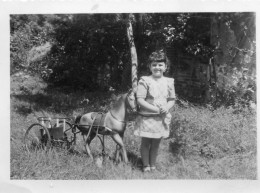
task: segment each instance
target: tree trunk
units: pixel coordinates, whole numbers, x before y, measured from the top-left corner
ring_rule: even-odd
[[[131,54],[132,70],[132,88],[135,93],[137,90],[137,80],[138,82],[137,75],[137,69],[138,65],[137,54],[135,45],[134,41],[133,30],[131,20],[131,15],[130,13],[128,17],[127,34],[128,40]]]

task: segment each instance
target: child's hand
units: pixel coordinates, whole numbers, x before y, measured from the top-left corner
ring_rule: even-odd
[[[168,109],[169,110],[167,106],[160,106],[160,113],[163,114],[168,113]]]

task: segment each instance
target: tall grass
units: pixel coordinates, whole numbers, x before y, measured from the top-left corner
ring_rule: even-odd
[[[172,130],[172,134],[170,140],[170,145],[174,154],[182,157],[186,160],[193,159],[197,159],[200,166],[205,168],[205,170],[215,178],[248,178],[252,179],[256,178],[256,146],[257,142],[256,127],[256,113],[254,110],[246,108],[239,112],[235,109],[222,107],[217,109],[213,109],[202,107],[197,107],[187,103],[180,101],[180,105],[177,105],[173,111]]]
[[[94,155],[94,162],[89,158],[85,152],[81,135],[78,135],[77,145],[72,152],[58,147],[54,147],[46,151],[40,149],[33,152],[29,152],[24,149],[22,139],[27,128],[36,121],[37,116],[63,117],[66,116],[72,117],[76,115],[92,111],[107,111],[114,98],[112,93],[104,93],[64,92],[60,89],[38,89],[37,84],[29,83],[31,84],[23,84],[27,91],[21,90],[20,84],[12,84],[11,95],[11,155],[10,159],[11,167],[11,179],[90,179],[94,180],[105,179],[257,179],[256,150],[256,112],[250,109],[244,109],[241,112],[231,108],[224,108],[212,109],[209,107],[195,106],[186,102],[179,100],[171,112],[173,116],[170,137],[161,142],[157,163],[157,171],[152,173],[142,173],[140,168],[141,164],[140,153],[140,138],[133,136],[133,127],[130,122],[125,133],[124,141],[127,149],[130,162],[129,164],[120,163],[118,164],[114,162],[114,158],[115,144],[111,138],[106,137],[106,152],[108,156],[102,157],[100,155],[102,148],[98,139],[94,139],[91,144],[91,148]],[[88,98],[89,103],[86,102]]]

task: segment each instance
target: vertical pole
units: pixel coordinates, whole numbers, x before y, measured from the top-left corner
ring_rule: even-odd
[[[51,127],[51,118],[49,116],[48,120],[48,124],[47,128],[50,129]]]
[[[44,122],[44,118],[41,118],[40,123],[45,126]]]
[[[59,127],[59,119],[57,117],[56,122],[56,127]]]
[[[65,121],[67,120],[63,119],[63,132],[65,132]]]
[[[45,126],[44,119],[45,118],[41,118],[41,119],[40,123],[44,126]],[[41,133],[42,137],[45,133],[45,130],[43,128],[42,131],[42,135]]]
[[[137,69],[138,65],[137,54],[135,45],[134,41],[133,30],[131,20],[132,13],[128,15],[127,34],[130,50],[131,56],[132,68],[131,72],[132,82],[132,88],[134,93],[136,93],[137,89],[137,80],[138,82],[137,75]]]

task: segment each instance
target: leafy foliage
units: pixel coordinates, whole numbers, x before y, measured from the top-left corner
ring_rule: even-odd
[[[53,73],[49,79],[53,82],[62,83],[68,85],[79,87],[84,87],[90,90],[101,86],[101,90],[110,86],[117,86],[121,79],[120,75],[125,67],[129,62],[128,45],[126,37],[126,33],[125,22],[121,19],[120,15],[110,14],[111,15],[99,14],[96,15],[76,15],[68,17],[64,15],[58,17],[55,21],[55,32],[54,36],[56,40],[56,45],[53,49],[52,55],[53,59],[50,63],[53,69]],[[65,18],[62,21],[61,18]]]
[[[216,43],[216,52],[214,59],[218,69],[216,75],[216,84],[213,89],[215,89],[216,93],[212,101],[214,101],[216,106],[225,105],[239,108],[243,108],[245,105],[248,106],[252,103],[256,104],[256,54],[255,19],[254,13],[236,13],[230,14],[218,14],[215,18],[221,26],[220,38]]]
[[[204,157],[208,159],[212,159],[221,158],[227,155],[233,155],[248,152],[256,152],[256,119],[255,112],[245,108],[241,113],[237,113],[236,109],[231,108],[227,109],[223,107],[213,110],[209,108],[196,107],[184,101],[179,100],[179,105],[176,105],[174,112],[174,116],[172,120],[172,135],[170,139],[172,143],[172,151],[187,158],[191,156],[197,156]]]
[[[68,15],[11,15],[10,21],[11,33],[11,74],[21,71],[33,74],[37,73],[51,85],[70,87],[74,90],[108,90],[112,88],[124,90],[131,86],[130,52],[126,34],[127,20],[126,14],[84,14]],[[148,56],[154,49],[170,47],[186,55],[198,58],[204,62],[213,61],[215,68],[215,78],[206,83],[211,96],[208,101],[215,107],[223,105],[229,106],[241,103],[246,104],[255,103],[255,57],[255,36],[254,13],[249,13],[134,13],[131,18],[138,57],[138,75],[148,74],[147,63]],[[221,29],[217,39],[213,39],[215,24],[220,25]],[[175,66],[174,61],[170,65]]]
[[[250,104],[255,103],[256,103],[256,79],[255,75],[247,71],[249,70],[243,67],[240,71],[236,68],[234,68],[228,72],[224,74],[220,73],[218,75],[218,80],[217,85],[218,91],[216,97],[217,98],[214,104],[216,106],[220,106],[224,104],[226,106],[232,106],[238,108],[242,108],[250,106]]]
[[[30,64],[35,62],[36,58],[42,60],[43,56],[44,56],[49,52],[52,41],[49,36],[53,29],[51,25],[47,22],[45,17],[41,15],[11,15],[10,21],[11,35],[10,43],[11,61],[11,74],[18,72],[22,70],[28,70],[28,68],[33,72],[41,72],[45,65],[36,66]],[[39,53],[40,57],[36,55]]]

